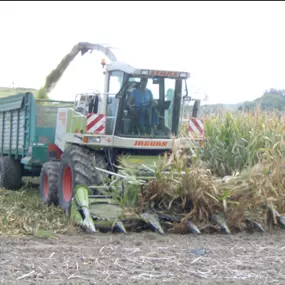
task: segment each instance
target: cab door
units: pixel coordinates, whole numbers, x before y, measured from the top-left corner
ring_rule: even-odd
[[[119,99],[115,98],[116,94],[118,93],[121,88],[123,84],[125,72],[119,70],[115,70],[108,73],[106,91],[107,101],[106,108],[106,134],[111,136],[114,132],[114,128],[117,114],[117,111]]]

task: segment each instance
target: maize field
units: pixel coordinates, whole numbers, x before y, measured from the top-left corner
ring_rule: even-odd
[[[192,159],[191,167],[187,166],[185,156],[175,149],[171,155],[161,158],[161,162],[152,167],[156,178],[143,185],[142,191],[130,193],[118,200],[127,210],[141,213],[149,209],[160,215],[165,235],[161,235],[150,231],[122,234],[96,232],[91,235],[83,231],[77,226],[55,206],[42,206],[36,181],[28,180],[21,191],[0,190],[0,267],[1,273],[0,282],[4,284],[158,284],[164,282],[171,284],[284,284],[285,280],[283,239],[285,220],[284,196],[285,190],[285,165],[284,161],[285,145],[285,117],[272,113],[257,111],[250,113],[228,113],[217,116],[213,115],[206,118],[205,131],[207,141]],[[133,178],[132,170],[125,168],[124,172]]]

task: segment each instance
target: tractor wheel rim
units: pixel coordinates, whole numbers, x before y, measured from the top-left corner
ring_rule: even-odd
[[[68,166],[66,166],[64,170],[63,178],[62,183],[62,188],[64,199],[65,201],[69,202],[71,200],[72,194],[72,175],[71,168]]]
[[[48,197],[49,188],[48,181],[48,176],[46,173],[44,176],[44,193],[45,197]]]

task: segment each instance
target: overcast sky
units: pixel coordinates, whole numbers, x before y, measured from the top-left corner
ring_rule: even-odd
[[[13,80],[17,86],[40,88],[45,83],[45,78],[67,52],[79,41],[87,41],[95,43],[106,43],[117,48],[113,50],[119,58],[138,68],[154,67],[189,71],[192,75],[188,82],[191,95],[199,88],[201,95],[206,93],[209,97],[208,103],[235,103],[260,97],[267,88],[285,88],[285,41],[284,37],[285,19],[285,2],[251,2],[247,1],[241,2],[157,2],[153,1],[147,2],[59,2],[1,2],[0,4],[0,51],[0,86],[10,86]],[[94,55],[78,56],[68,69],[61,81],[52,93],[52,97],[73,100],[74,93],[81,89],[102,88],[102,72],[100,64],[101,54]]]

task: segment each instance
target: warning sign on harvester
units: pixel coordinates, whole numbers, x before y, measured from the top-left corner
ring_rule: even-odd
[[[99,114],[89,113],[87,116],[87,123],[86,130],[88,133],[97,134],[105,134],[105,130],[106,118],[104,114]]]
[[[188,122],[188,128],[189,134],[193,137],[204,137],[204,120],[200,118],[190,118]]]

